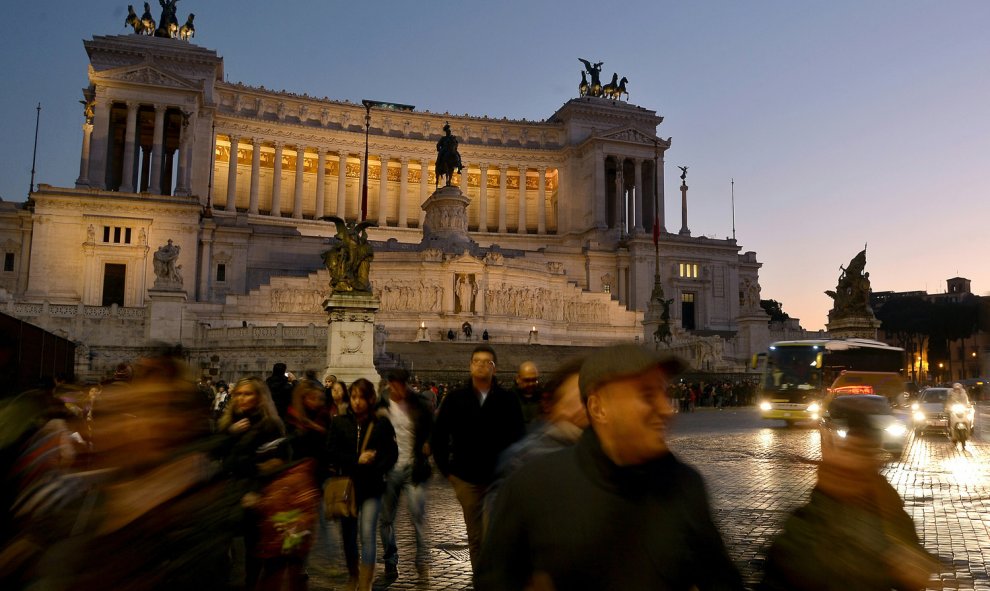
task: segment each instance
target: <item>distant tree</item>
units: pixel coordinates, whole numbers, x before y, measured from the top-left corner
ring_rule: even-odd
[[[760,300],[760,306],[768,315],[770,317],[769,322],[784,322],[790,318],[788,314],[783,311],[781,303],[772,299],[767,300]]]
[[[876,308],[875,315],[881,322],[881,329],[888,340],[905,349],[910,357],[912,378],[917,380],[920,369],[916,364],[920,359],[920,353],[928,348],[934,324],[933,319],[933,304],[928,300],[915,296],[891,298]]]

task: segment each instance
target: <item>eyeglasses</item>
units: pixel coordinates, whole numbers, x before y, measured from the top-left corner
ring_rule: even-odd
[[[494,367],[495,364],[494,361],[485,359],[471,359],[471,365],[479,367],[483,366],[487,366],[489,365]]]

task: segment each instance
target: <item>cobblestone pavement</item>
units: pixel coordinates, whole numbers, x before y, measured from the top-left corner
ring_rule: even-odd
[[[750,586],[760,579],[766,549],[789,511],[804,503],[814,482],[815,468],[799,458],[820,459],[818,430],[810,427],[786,428],[782,422],[760,420],[754,408],[717,410],[706,410],[678,416],[672,431],[671,444],[678,456],[704,474],[717,520],[731,554]],[[889,463],[883,472],[900,494],[926,548],[940,558],[941,569],[928,584],[930,590],[990,590],[990,422],[990,406],[981,406],[975,436],[965,452],[953,448],[947,438],[936,435],[910,438],[902,460]],[[396,523],[400,557],[400,576],[390,589],[471,589],[471,572],[462,515],[449,485],[437,475],[429,483],[428,512],[432,566],[428,579],[418,580],[412,561],[414,554],[414,533],[402,508]],[[321,532],[321,540],[310,557],[310,588],[317,590],[343,589],[347,578],[336,523]]]

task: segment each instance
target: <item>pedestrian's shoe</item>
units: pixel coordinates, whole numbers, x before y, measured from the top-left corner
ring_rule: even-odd
[[[374,575],[374,565],[361,564],[359,567],[359,572],[357,588],[358,591],[371,591]]]
[[[396,565],[392,564],[386,563],[384,573],[375,581],[374,586],[375,589],[387,588],[398,579],[398,570]]]

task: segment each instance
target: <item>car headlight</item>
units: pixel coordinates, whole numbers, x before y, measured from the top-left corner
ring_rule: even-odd
[[[911,404],[911,410],[914,411],[918,411],[920,407],[919,404],[920,403],[915,402]]]
[[[885,430],[887,433],[896,437],[900,437],[904,435],[907,430],[905,426],[899,423],[894,423],[885,428]]]
[[[769,411],[772,409],[772,405],[768,402],[761,402],[759,406],[760,410],[763,411]]]
[[[847,430],[843,429],[837,429],[836,434],[841,438],[845,438],[847,435]]]
[[[807,410],[808,412],[813,413],[817,413],[820,411],[820,407],[819,403],[815,402],[812,402],[812,403],[808,405]]]
[[[922,422],[926,420],[926,416],[924,412],[920,411],[915,411],[913,415],[915,421],[918,422]]]
[[[951,407],[951,411],[954,413],[962,413],[966,410],[965,406],[959,403],[954,403]]]

